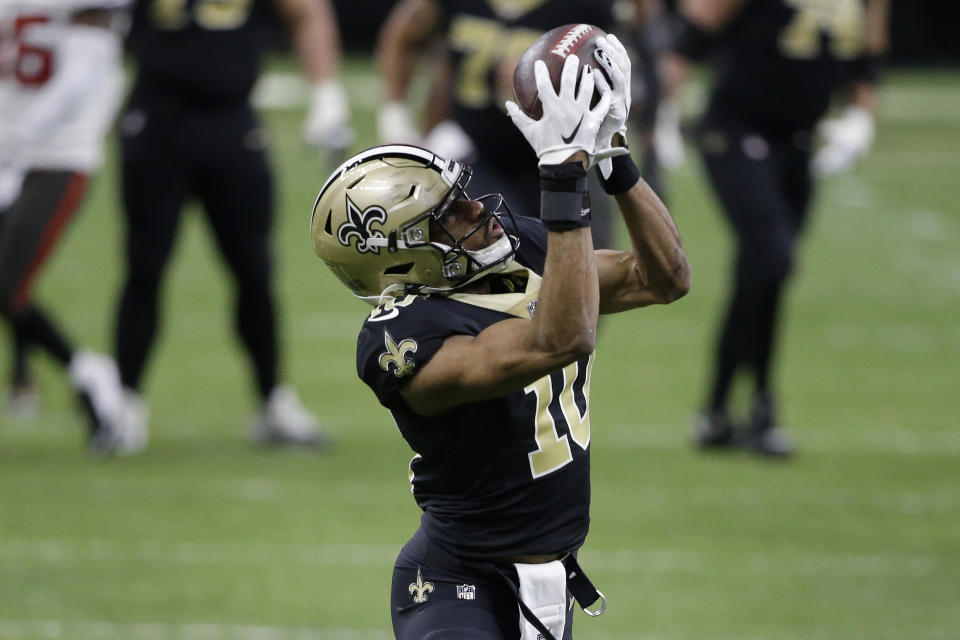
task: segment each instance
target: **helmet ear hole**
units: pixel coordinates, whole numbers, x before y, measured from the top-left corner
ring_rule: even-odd
[[[325,222],[324,227],[324,231],[327,235],[331,236],[333,235],[332,230],[332,216],[333,212],[332,209],[328,211],[328,215]]]
[[[414,262],[410,262],[392,266],[384,269],[383,274],[386,275],[403,275],[408,273],[414,266]]]

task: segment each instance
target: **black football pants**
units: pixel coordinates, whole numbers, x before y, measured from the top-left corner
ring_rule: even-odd
[[[73,348],[53,319],[33,301],[33,285],[65,229],[69,226],[85,195],[88,183],[87,174],[63,170],[32,170],[26,175],[20,197],[4,212],[0,212],[0,313],[11,326],[13,341],[13,362],[11,382],[16,385],[26,384],[29,380],[27,368],[27,351],[34,346],[39,346],[61,364],[67,364],[72,356]],[[85,273],[77,277],[83,279]]]
[[[193,197],[202,205],[220,253],[231,272],[236,286],[235,329],[252,360],[261,397],[266,397],[277,382],[277,333],[271,275],[272,180],[265,149],[265,137],[249,105],[202,106],[178,104],[171,96],[151,94],[138,86],[121,121],[122,151],[122,190],[126,224],[126,272],[116,322],[116,355],[123,385],[137,390],[157,331],[159,294],[165,268],[172,252],[183,207]]]
[[[792,268],[797,243],[808,210],[811,194],[811,180],[809,170],[809,132],[801,131],[778,135],[762,135],[746,121],[713,109],[705,117],[698,139],[710,180],[726,217],[736,236],[736,256],[729,302],[718,333],[713,383],[708,400],[708,409],[724,410],[734,376],[739,369],[746,369],[752,377],[758,395],[768,395],[778,316],[784,287]]]
[[[400,640],[518,640],[520,636],[520,616],[517,598],[492,563],[473,562],[451,556],[442,550],[426,536],[421,528],[399,553],[394,569],[391,590],[391,615],[395,639]],[[568,609],[563,640],[572,640],[573,606]]]

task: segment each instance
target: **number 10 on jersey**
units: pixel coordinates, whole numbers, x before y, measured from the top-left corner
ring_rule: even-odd
[[[596,354],[591,354],[587,360],[572,363],[560,371],[544,377],[524,388],[525,393],[534,395],[536,400],[535,429],[537,449],[528,453],[531,472],[534,478],[544,476],[561,468],[573,460],[570,440],[585,451],[589,447],[590,438],[589,395],[592,367]],[[553,384],[554,377],[563,385],[557,399],[562,420],[560,425],[549,408],[554,403]],[[576,403],[577,395],[581,396],[584,411],[580,411]]]

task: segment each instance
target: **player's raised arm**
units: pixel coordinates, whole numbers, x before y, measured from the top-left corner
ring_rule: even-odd
[[[686,294],[690,286],[690,269],[677,227],[665,205],[641,177],[629,154],[600,160],[598,167],[605,190],[615,197],[630,237],[632,251],[599,250],[596,258],[600,292],[600,313],[611,313],[652,304],[667,304]],[[612,98],[610,111],[599,133],[598,156],[609,155],[625,147],[626,124],[630,103],[630,62],[627,52],[614,35],[599,40],[597,61],[604,69],[611,82],[610,93]]]
[[[545,114],[534,121],[511,102],[506,108],[540,158],[542,202],[541,218],[548,231],[546,261],[533,319],[511,319],[493,324],[474,337],[453,335],[401,392],[408,405],[420,415],[437,414],[463,403],[498,397],[514,391],[590,353],[594,350],[599,297],[588,207],[586,171],[594,153],[597,133],[611,102],[606,93],[593,110],[589,107],[594,88],[593,71],[580,67],[576,56],[570,56],[564,66],[559,94],[553,88],[545,66],[538,62],[537,84]]]

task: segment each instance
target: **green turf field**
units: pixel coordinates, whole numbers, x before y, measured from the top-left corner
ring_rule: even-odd
[[[784,418],[802,447],[796,460],[783,465],[737,455],[703,457],[687,446],[688,420],[701,395],[711,335],[725,285],[729,242],[695,162],[672,175],[672,203],[693,267],[693,290],[674,306],[636,311],[603,322],[593,382],[594,525],[581,559],[611,603],[607,614],[595,620],[577,616],[578,638],[668,640],[944,640],[960,638],[960,160],[960,75],[896,73],[890,78],[875,151],[855,174],[824,183],[788,309],[780,377]],[[96,460],[84,454],[80,424],[62,378],[46,362],[38,367],[46,406],[36,421],[22,423],[0,416],[0,639],[137,640],[249,639],[253,640],[389,638],[388,588],[393,558],[419,521],[405,478],[410,454],[389,417],[354,375],[354,341],[365,311],[313,256],[306,228],[313,197],[327,175],[320,160],[299,144],[300,112],[270,111],[280,199],[277,233],[286,369],[306,401],[337,433],[337,447],[329,456],[257,449],[243,439],[254,406],[246,364],[230,332],[229,287],[201,217],[192,214],[184,225],[165,295],[166,316],[147,386],[152,411],[150,448],[137,459]],[[107,350],[120,249],[115,165],[111,161],[49,268],[40,290],[81,342]],[[347,70],[361,147],[373,143],[376,84],[367,63],[351,60]],[[0,363],[5,367],[9,347],[0,339]]]

